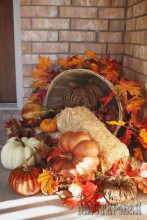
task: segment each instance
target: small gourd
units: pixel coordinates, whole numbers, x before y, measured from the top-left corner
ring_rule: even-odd
[[[3,147],[1,153],[1,162],[4,167],[8,169],[13,169],[17,167],[18,166],[20,166],[25,162],[26,158],[30,157],[31,154],[35,152],[35,148],[38,148],[40,144],[40,141],[37,139],[33,137],[29,138],[25,137],[24,136],[21,140],[15,137],[12,138],[11,137]],[[35,155],[29,160],[28,165],[35,165],[37,161],[38,160],[40,159]]]
[[[46,133],[48,133],[55,132],[57,129],[57,124],[55,119],[53,118],[54,119],[49,118],[47,119],[45,119],[41,121],[40,125],[40,129]]]

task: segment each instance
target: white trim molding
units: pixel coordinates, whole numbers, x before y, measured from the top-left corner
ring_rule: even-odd
[[[0,110],[18,110],[22,109],[23,103],[23,84],[22,77],[23,79],[22,68],[22,63],[21,46],[21,35],[20,10],[20,0],[13,0],[13,15],[14,33],[14,40],[15,64],[15,68],[16,86],[16,94],[17,102],[15,103],[0,103]]]
[[[23,79],[22,72],[22,63],[21,46],[21,33],[20,10],[20,0],[13,0],[13,8],[14,26],[14,36],[15,54],[15,63],[16,81],[16,92],[17,98],[16,109],[21,109],[23,105],[23,84],[22,77]]]

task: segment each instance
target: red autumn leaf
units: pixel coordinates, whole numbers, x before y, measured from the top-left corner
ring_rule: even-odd
[[[71,209],[75,207],[77,204],[78,206],[78,204],[80,200],[80,198],[75,197],[71,197],[73,198],[70,198],[63,202],[63,206],[69,205]]]
[[[124,144],[129,144],[131,140],[132,135],[135,135],[135,132],[129,129],[126,129],[125,134],[124,136],[119,138]]]
[[[91,182],[86,182],[86,184],[84,185],[82,185],[82,194],[85,196],[87,196],[95,194],[95,192],[97,188],[97,186]]]
[[[48,162],[53,158],[59,155],[61,152],[59,149],[54,149],[56,150],[52,151],[47,159]]]
[[[108,96],[104,98],[99,98],[101,99],[98,101],[103,102],[105,103],[100,107],[103,108],[117,95],[113,92],[111,92]]]

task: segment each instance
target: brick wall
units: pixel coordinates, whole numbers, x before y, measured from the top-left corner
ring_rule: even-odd
[[[24,94],[24,103],[28,101],[27,98],[31,92],[30,86],[32,81],[31,75],[32,71],[32,67],[37,61],[38,55],[49,56],[54,61],[61,57],[65,57],[76,53],[81,55],[84,54],[85,50],[91,50],[100,55],[105,55],[110,53],[112,58],[116,58],[119,60],[123,59],[124,45],[123,43],[124,39],[125,17],[126,0],[21,0],[21,29],[22,51]]]
[[[124,67],[124,71],[126,75],[127,78],[134,80],[138,82],[142,85],[143,88],[145,88],[145,83],[147,83],[147,1],[145,0],[129,0],[128,3],[126,13],[126,28],[124,41],[125,45],[124,56],[123,61]]]

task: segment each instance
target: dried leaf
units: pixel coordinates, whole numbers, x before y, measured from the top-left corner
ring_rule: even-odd
[[[123,126],[127,123],[121,120],[117,121],[119,122],[115,121],[107,121],[108,124],[113,125],[119,125]]]
[[[75,197],[71,197],[73,198],[70,198],[63,202],[63,206],[69,205],[71,209],[75,207],[77,204],[78,206],[78,204],[80,200],[80,198]]]
[[[138,187],[143,193],[147,193],[147,179],[140,176],[138,177],[137,178],[136,176],[135,181]]]
[[[53,189],[54,182],[53,178],[51,174],[48,170],[43,169],[43,173],[39,175],[38,180],[39,183],[41,183],[41,191],[45,194],[50,195],[54,194],[54,187]]]
[[[100,98],[99,102],[100,100],[100,102],[104,102],[104,103],[101,108],[101,109],[105,107],[116,95],[114,92],[111,92],[108,96],[104,98]]]
[[[135,96],[136,98],[140,96],[141,96],[141,88],[139,84],[133,81],[126,81],[122,78],[119,83],[119,85],[117,85],[114,87],[114,91],[116,91],[118,95],[123,97],[125,99],[123,100],[128,100],[128,94],[132,96],[132,97]]]
[[[95,194],[97,187],[96,185],[91,182],[86,182],[86,184],[84,185],[82,185],[82,195],[87,196]]]
[[[145,128],[144,128],[140,130],[139,137],[137,138],[145,149],[147,149],[147,132]]]
[[[87,57],[88,57],[96,61],[97,63],[98,59],[98,56],[96,55],[95,54],[93,51],[86,51],[85,53]]]
[[[138,147],[137,147],[133,149],[134,153],[134,156],[139,160],[143,162],[144,162],[144,159],[140,148]]]
[[[39,62],[38,66],[43,69],[46,69],[52,65],[51,61],[49,57],[47,58],[40,56],[39,57]]]
[[[141,108],[143,105],[145,101],[145,99],[143,98],[138,98],[134,97],[134,98],[128,100],[126,103],[127,106],[126,107],[127,112],[130,113],[130,112],[137,113],[140,109],[141,111]]]

